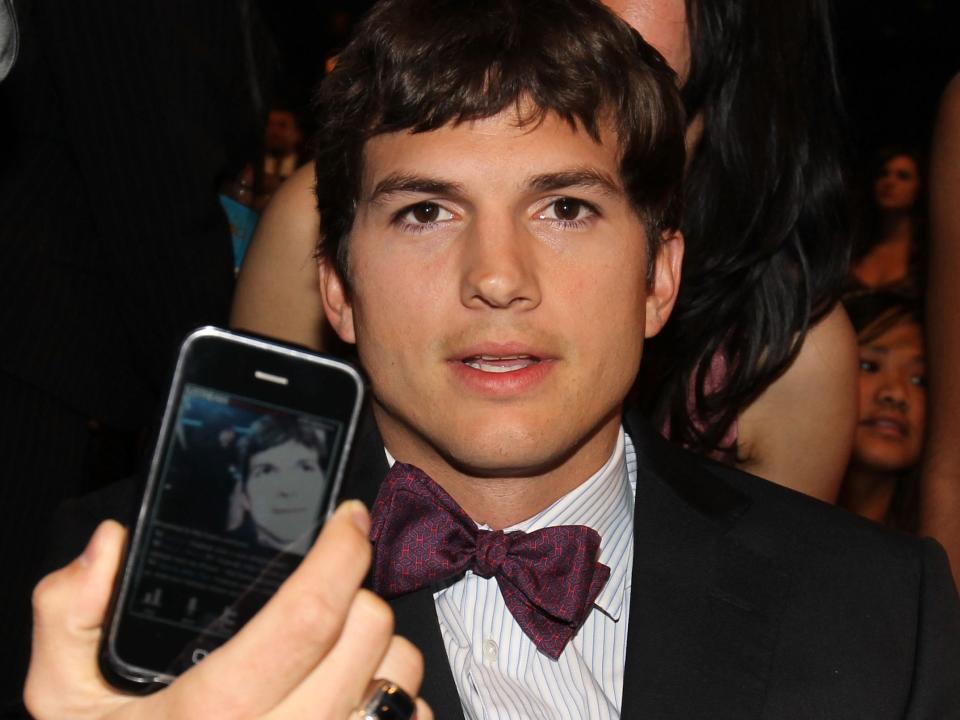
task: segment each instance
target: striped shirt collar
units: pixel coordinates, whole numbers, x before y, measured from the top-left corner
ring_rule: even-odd
[[[583,483],[534,516],[505,529],[529,532],[557,525],[585,525],[597,531],[601,538],[599,561],[611,568],[610,577],[593,604],[614,620],[619,620],[626,601],[628,584],[631,578],[631,569],[634,505],[636,478],[633,443],[621,425],[613,452],[604,465]],[[392,467],[396,460],[385,448],[388,464]]]

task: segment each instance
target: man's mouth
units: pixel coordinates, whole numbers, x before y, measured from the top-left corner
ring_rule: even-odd
[[[540,358],[527,354],[505,355],[493,355],[483,354],[468,357],[461,360],[464,364],[473,369],[490,373],[506,373],[518,371],[540,363]]]

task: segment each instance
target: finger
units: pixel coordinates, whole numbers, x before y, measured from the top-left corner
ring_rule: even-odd
[[[205,707],[239,707],[248,715],[265,714],[300,684],[337,641],[351,605],[370,564],[369,517],[361,502],[347,501],[338,508],[301,564],[260,612],[232,639],[180,678],[171,688],[190,697],[206,698]]]
[[[426,702],[421,698],[417,698],[416,703],[416,712],[413,720],[433,720],[433,715],[432,710]]]
[[[373,674],[374,678],[386,679],[398,685],[412,697],[416,697],[420,690],[424,668],[422,654],[409,640],[395,635],[390,646],[379,666]]]
[[[393,615],[389,607],[382,599],[367,591],[361,591],[355,598],[338,641],[325,658],[277,710],[286,718],[315,715],[318,707],[323,706],[330,717],[342,718],[360,704],[375,673],[395,641],[400,641],[409,646],[408,652],[419,657],[419,653],[407,642],[393,636]]]
[[[124,701],[125,697],[106,684],[99,671],[97,660],[103,624],[121,558],[125,535],[124,527],[113,521],[106,521],[97,528],[82,555],[65,567],[45,577],[36,588],[33,595],[34,613],[33,648],[24,697],[29,709],[37,717],[74,715],[70,708]]]

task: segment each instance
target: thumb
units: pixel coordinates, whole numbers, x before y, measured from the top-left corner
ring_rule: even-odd
[[[124,527],[113,521],[106,521],[97,528],[82,555],[65,567],[47,576],[37,585],[33,595],[34,614],[33,649],[25,693],[26,706],[38,717],[49,716],[42,706],[55,702],[60,716],[75,703],[88,706],[92,702],[98,704],[117,694],[105,682],[100,674],[97,659],[103,624],[122,553],[125,535]],[[63,695],[66,688],[73,697]]]

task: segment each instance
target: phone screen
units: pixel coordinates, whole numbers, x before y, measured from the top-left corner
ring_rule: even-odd
[[[167,681],[195,664],[237,632],[265,604],[298,565],[316,537],[330,507],[337,471],[341,468],[351,416],[332,417],[184,379],[174,413],[169,417],[165,443],[156,459],[155,479],[150,485],[127,566],[116,615],[118,621],[110,637],[112,658],[119,661],[122,676]],[[330,371],[327,382],[334,384],[346,374]]]

